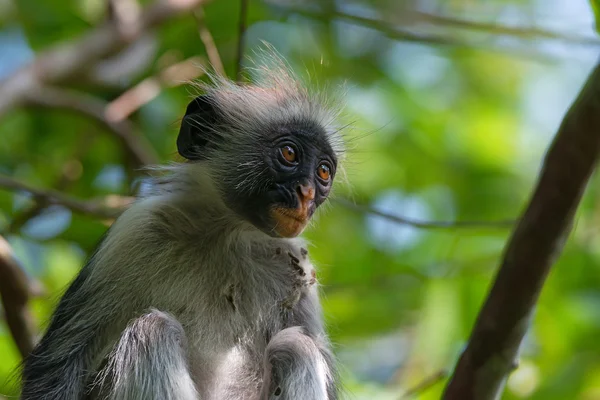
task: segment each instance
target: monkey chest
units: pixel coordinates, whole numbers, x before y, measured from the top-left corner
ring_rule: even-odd
[[[222,328],[218,330],[198,330],[196,334],[191,336],[188,360],[191,374],[202,399],[226,400],[255,398],[258,394],[260,381],[263,374],[263,358],[271,331],[280,329],[283,321],[275,315],[267,317],[258,312],[255,314],[256,320],[252,321],[240,318],[231,310],[227,315],[221,315]]]

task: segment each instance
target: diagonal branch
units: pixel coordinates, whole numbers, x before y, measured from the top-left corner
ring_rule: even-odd
[[[319,20],[327,20],[331,18],[338,18],[359,25],[377,30],[389,38],[411,42],[425,43],[435,45],[466,45],[466,43],[460,43],[451,38],[440,35],[434,35],[412,32],[382,20],[345,13],[338,11],[334,11],[327,13],[322,13],[302,8],[287,8],[285,11],[302,15]]]
[[[225,70],[219,52],[212,35],[206,24],[204,10],[200,7],[194,12],[198,25],[198,33],[207,53],[212,68],[221,76],[226,76]]]
[[[53,188],[60,191],[66,190],[81,177],[81,170],[78,171],[78,166],[81,165],[79,160],[90,150],[94,142],[95,136],[93,133],[88,135],[83,135],[78,138],[78,144],[73,154],[69,160],[65,162],[61,168],[60,174],[53,185]],[[16,232],[30,220],[40,214],[49,205],[42,198],[38,198],[38,201],[14,214],[9,225],[4,232],[8,233],[12,233]]]
[[[588,181],[600,157],[600,64],[598,64],[566,116],[545,158],[539,179],[529,204],[507,245],[499,272],[474,326],[469,343],[459,360],[451,380],[446,389],[443,400],[490,400],[499,398],[506,378],[517,363],[518,351],[529,324],[543,285],[553,263],[561,251],[573,223],[574,215]]]
[[[542,52],[497,46],[492,46],[478,42],[468,41],[453,37],[447,33],[430,33],[420,32],[408,26],[402,26],[391,21],[347,13],[335,10],[327,13],[299,7],[282,7],[274,1],[270,0],[268,2],[288,13],[294,13],[318,20],[325,21],[335,18],[343,20],[353,24],[369,28],[377,31],[391,39],[402,41],[428,44],[432,45],[461,47],[493,52],[542,61],[556,61],[556,57]],[[409,20],[413,22],[426,22],[440,26],[469,28],[473,30],[487,31],[494,35],[510,36],[523,38],[531,34],[532,38],[536,37],[548,39],[560,40],[570,43],[599,46],[600,40],[593,38],[573,35],[569,36],[534,28],[521,28],[452,19],[447,17],[415,12],[415,17]]]
[[[32,325],[32,317],[27,307],[27,305],[30,295],[30,285],[28,277],[22,269],[14,255],[8,242],[0,235],[0,295],[5,314],[6,322],[16,345],[22,357],[26,357],[30,353],[34,346],[35,337]]]
[[[197,78],[203,74],[203,70],[200,66],[204,61],[198,57],[193,57],[169,66],[155,76],[149,77],[143,80],[122,94],[107,105],[104,113],[108,122],[118,125],[123,124],[130,115],[159,95],[164,86],[173,87],[187,83],[192,80]]]
[[[107,7],[108,5],[108,19],[115,22],[117,27],[122,35],[127,36],[135,33],[138,28],[137,24],[140,18],[139,17],[141,9],[136,0],[108,0]]]
[[[401,20],[411,24],[426,24],[449,28],[477,31],[498,36],[509,36],[524,39],[544,39],[560,41],[567,43],[591,46],[600,46],[600,41],[597,37],[573,34],[567,34],[529,26],[513,26],[456,18],[449,16],[414,10],[410,10]],[[367,17],[335,10],[327,13],[315,11],[308,8],[283,8],[288,12],[292,12],[318,19],[331,18],[338,18],[378,30],[390,37],[410,41],[424,41],[434,44],[458,44],[451,39],[440,35],[425,35],[412,33],[401,28],[398,23],[390,20]],[[272,0],[267,1],[277,7],[277,2]]]
[[[12,108],[22,103],[26,95],[42,85],[62,82],[74,74],[82,71],[93,64],[98,60],[124,48],[129,44],[140,38],[145,31],[149,30],[202,4],[204,0],[157,0],[154,4],[141,11],[137,20],[130,25],[136,28],[124,30],[119,27],[120,21],[113,19],[78,39],[57,46],[40,54],[34,61],[0,82],[0,118]]]
[[[484,32],[492,35],[509,36],[526,39],[546,39],[560,41],[567,43],[591,46],[600,46],[600,40],[594,36],[561,33],[536,27],[526,26],[514,26],[456,18],[450,16],[430,13],[416,10],[412,10],[410,14],[412,21],[427,23],[440,26]]]
[[[101,100],[93,96],[65,89],[54,88],[47,86],[37,86],[23,94],[23,105],[57,108],[60,108],[73,111],[87,116],[93,118],[118,137],[123,142],[125,150],[136,162],[140,166],[157,163],[159,159],[151,145],[145,140],[143,136],[134,134],[134,129],[130,122],[126,120],[112,121],[104,111],[108,104]]]
[[[60,205],[70,209],[75,212],[82,214],[89,215],[101,218],[114,219],[134,200],[129,197],[114,195],[95,200],[86,201],[71,197],[55,190],[49,189],[39,189],[6,176],[0,175],[0,188],[16,191],[24,192],[32,195],[35,199],[40,199],[47,204]]]
[[[515,220],[481,221],[426,221],[416,220],[383,212],[369,206],[354,203],[346,199],[338,198],[335,201],[350,209],[363,213],[370,214],[384,218],[399,224],[412,226],[416,228],[429,229],[442,229],[465,228],[506,228],[514,226],[516,222]]]

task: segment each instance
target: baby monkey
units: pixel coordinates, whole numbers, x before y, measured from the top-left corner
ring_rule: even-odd
[[[241,85],[216,76],[188,106],[177,139],[178,152],[186,161],[159,168],[165,173],[153,179],[152,188],[117,219],[83,269],[61,299],[45,335],[24,363],[22,395],[23,400],[92,399],[138,400],[329,400],[338,398],[335,363],[324,327],[314,274],[304,242],[297,237],[329,194],[344,147],[336,122],[338,112],[327,108],[321,96],[307,91],[280,61],[255,68],[259,76],[253,85]]]

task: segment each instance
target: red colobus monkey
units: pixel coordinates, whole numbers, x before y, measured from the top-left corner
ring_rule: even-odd
[[[152,188],[117,219],[89,261],[61,299],[45,335],[24,364],[22,400],[93,399],[137,400],[330,400],[338,398],[335,363],[324,328],[314,272],[302,240],[297,238],[330,192],[343,151],[343,140],[336,122],[339,110],[328,108],[321,95],[307,91],[282,63],[276,62],[256,68],[259,76],[254,84],[240,85],[216,76],[188,106],[177,139],[178,152],[188,160],[159,168],[165,173],[153,181]]]

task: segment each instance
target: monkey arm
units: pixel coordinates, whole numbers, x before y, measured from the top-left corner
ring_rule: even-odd
[[[304,376],[306,380],[312,382],[309,386],[318,388],[323,387],[322,393],[315,397],[307,394],[296,398],[315,400],[333,400],[338,398],[337,368],[330,344],[325,331],[320,302],[316,282],[315,270],[308,256],[308,252],[303,244],[287,253],[292,275],[292,293],[282,304],[284,329],[272,338],[268,348],[276,354],[285,354],[284,361],[294,355],[299,359],[294,362],[279,362],[272,372],[274,376]],[[289,369],[300,369],[294,374],[290,374]],[[288,348],[278,350],[282,345]],[[306,372],[309,365],[311,373]],[[278,389],[273,387],[271,393]],[[266,358],[270,357],[267,351]],[[280,359],[276,356],[274,360]]]
[[[97,319],[87,317],[90,315],[89,300],[94,297],[94,292],[84,289],[85,282],[88,278],[90,268],[88,263],[82,270],[63,296],[53,316],[47,332],[23,363],[21,400],[68,400],[79,399],[85,390],[86,370],[89,358],[86,354],[86,350],[96,348],[95,339],[99,333],[100,328]]]
[[[289,314],[287,322],[287,326],[291,327],[296,326],[302,327],[307,336],[314,344],[319,351],[326,368],[324,371],[326,375],[326,379],[327,397],[322,398],[328,400],[333,400],[338,398],[338,381],[336,364],[329,340],[325,331],[320,302],[316,285],[312,285],[303,292],[298,303]],[[320,364],[316,362],[316,367]]]
[[[313,339],[306,334],[304,328],[297,326],[283,329],[273,337],[267,347],[265,354],[265,364],[263,386],[260,400],[292,400],[296,399],[317,400],[325,400],[333,398],[328,394],[331,377],[331,373],[326,359],[322,351]]]
[[[113,400],[162,400],[166,399],[189,400],[198,400],[198,395],[188,370],[186,354],[186,336],[180,323],[170,315],[156,310],[152,310],[146,314],[132,321],[123,332],[113,350],[108,357],[106,365],[100,373],[95,383],[95,390],[99,392],[94,398],[109,398]]]
[[[318,294],[314,269],[304,248],[300,248],[299,254],[288,253],[291,260],[290,264],[295,275],[292,294],[283,304],[284,322],[284,329],[272,338],[267,348],[266,359],[266,374],[271,374],[273,379],[263,386],[263,390],[270,389],[271,397],[262,398],[322,400],[333,400],[338,398],[337,379],[335,360],[325,331],[320,303]],[[301,396],[297,391],[301,389],[297,380],[304,380],[305,386]],[[284,397],[272,395],[279,389]],[[273,382],[279,380],[277,384]]]
[[[317,289],[315,272],[302,241],[297,241],[288,247],[273,246],[274,256],[269,256],[264,260],[271,263],[273,270],[281,271],[275,284],[280,286],[280,291],[285,296],[280,303],[280,327],[270,339],[264,352],[262,385],[259,400],[336,400],[338,396],[335,362],[324,327]]]

